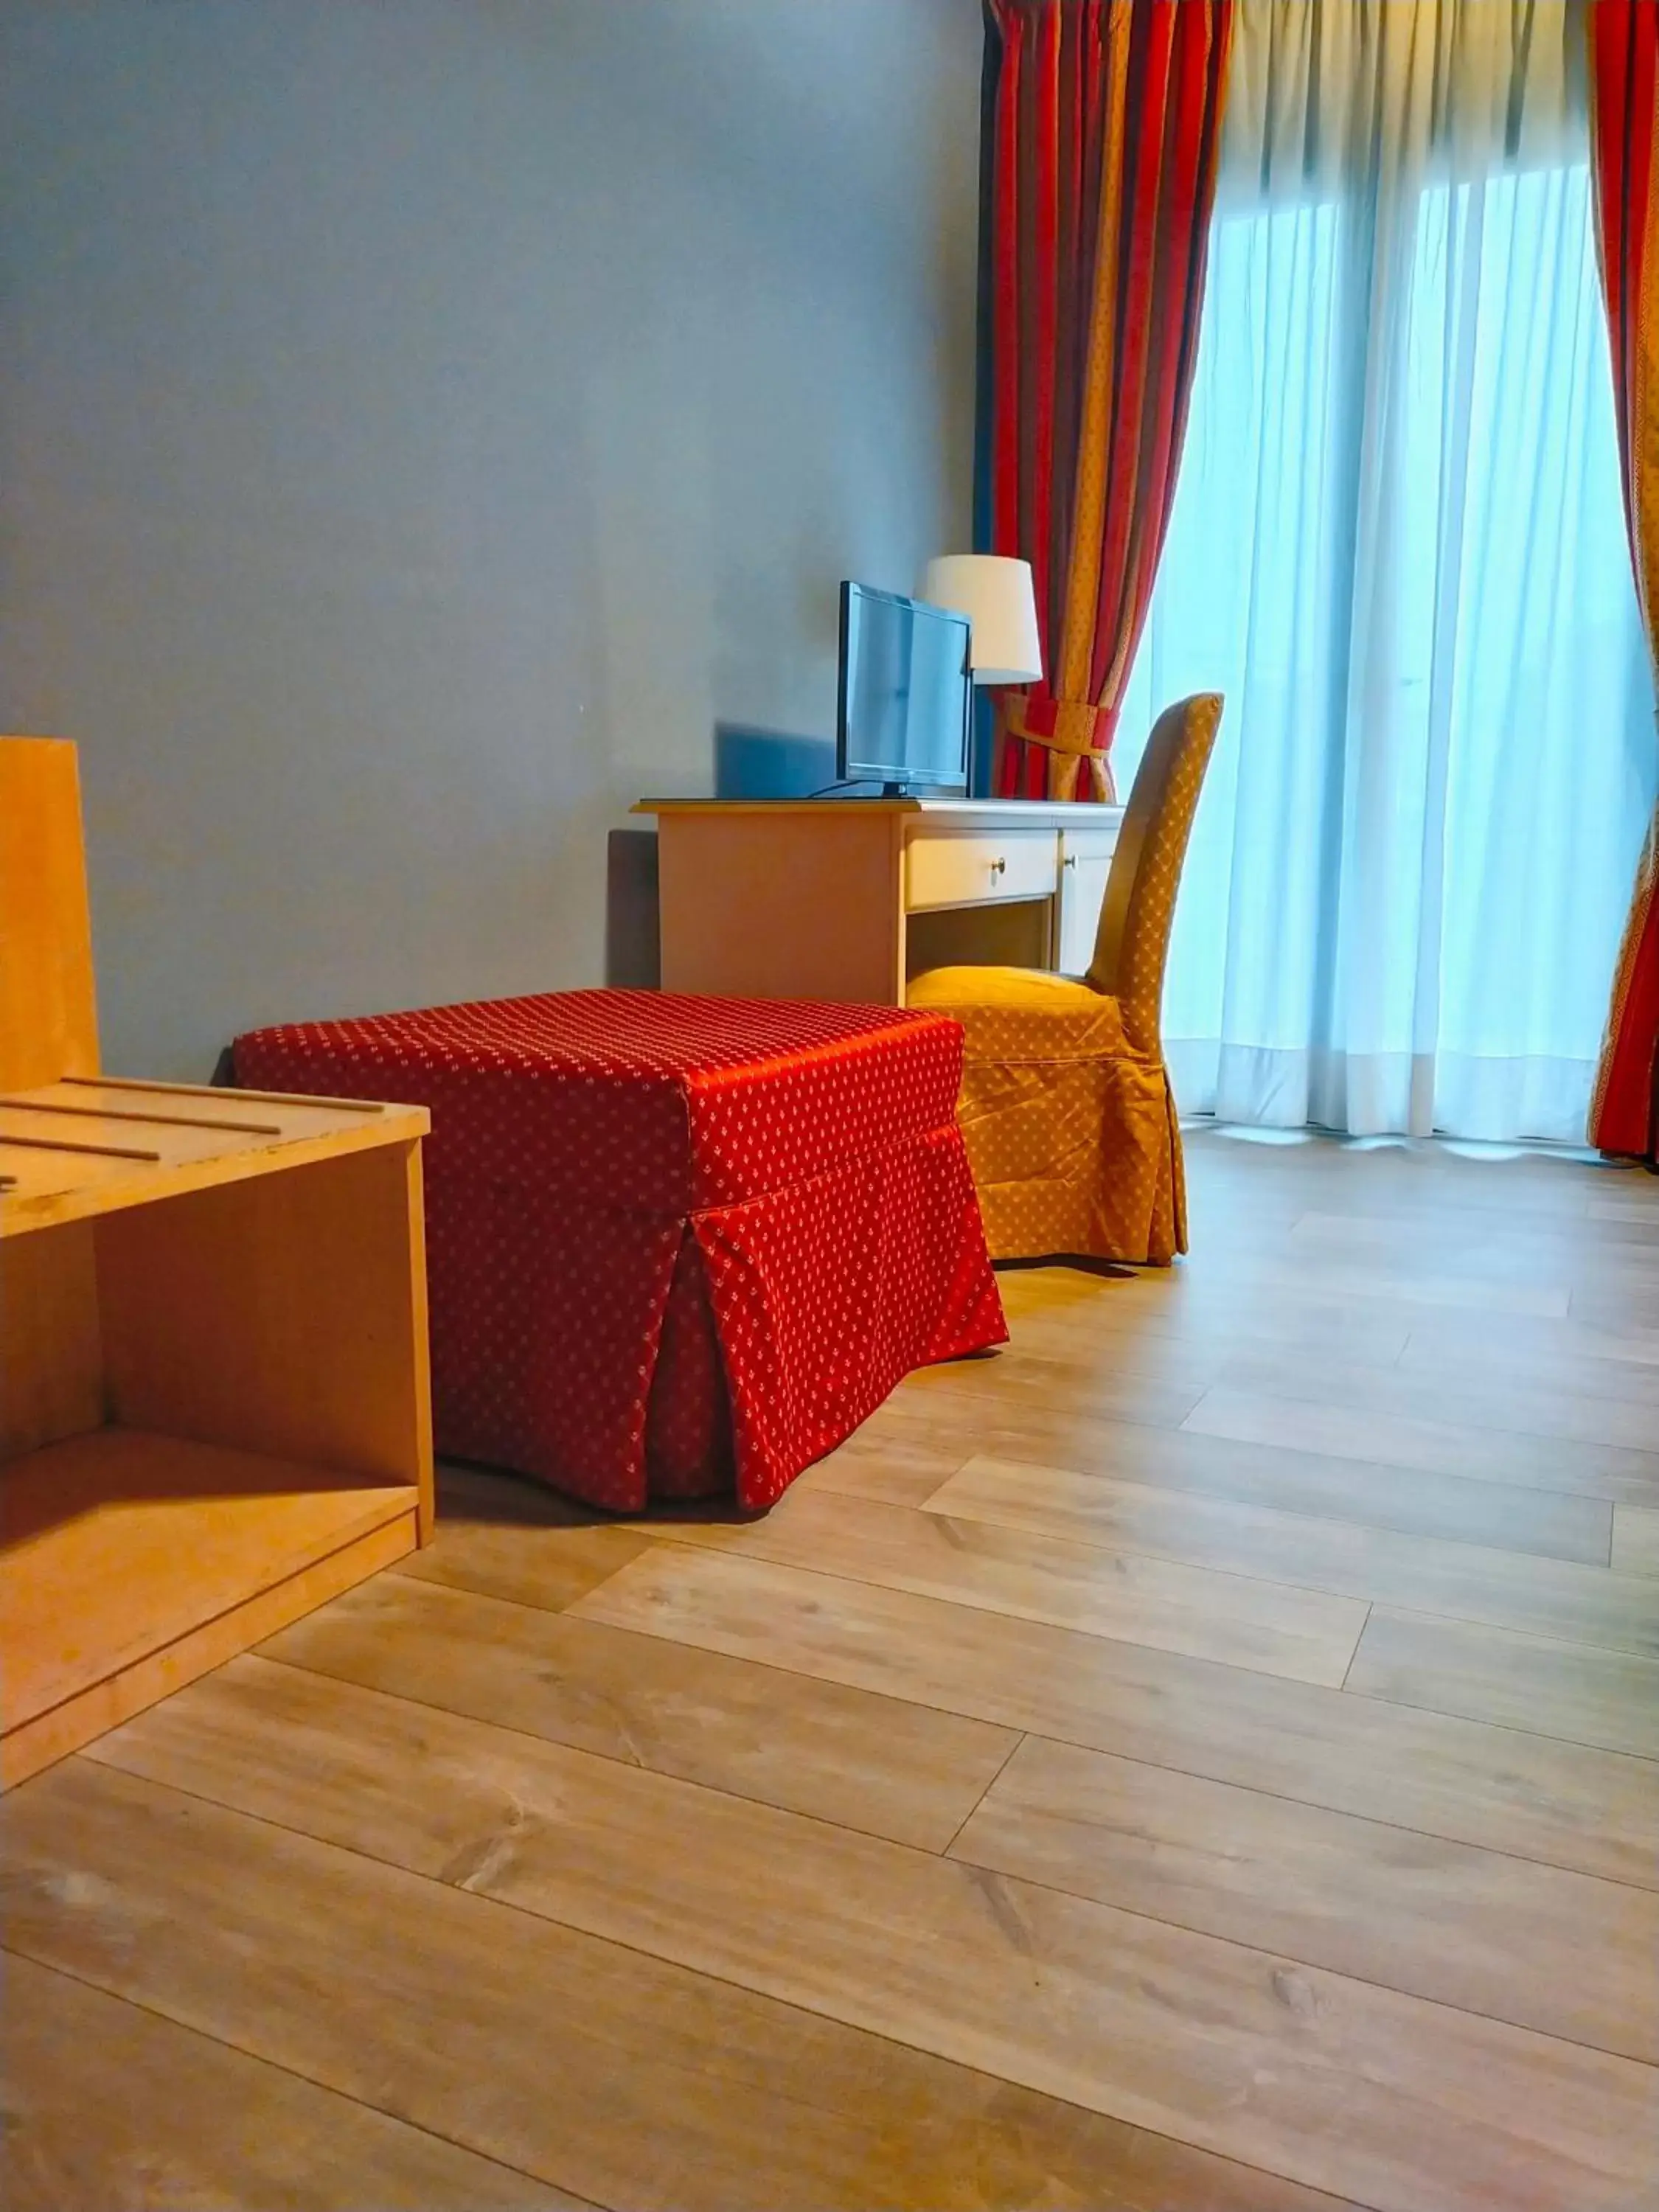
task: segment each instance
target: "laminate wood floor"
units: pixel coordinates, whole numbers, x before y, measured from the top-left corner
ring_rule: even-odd
[[[1582,1161],[1419,1146],[1268,1142],[1206,1129],[1188,1138],[1194,1256],[1170,1272],[1042,1267],[1004,1272],[1013,1342],[999,1355],[921,1374],[759,1522],[702,1509],[629,1525],[596,1522],[527,1484],[458,1469],[446,1480],[438,1543],[10,1794],[3,1807],[0,2196],[9,2212],[160,2212],[160,2207],[765,2209],[1055,2208],[1055,2212],[1652,2212],[1659,2203],[1659,1181]]]

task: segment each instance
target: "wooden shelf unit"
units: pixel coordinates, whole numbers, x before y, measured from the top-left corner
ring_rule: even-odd
[[[123,1081],[99,1076],[91,1011],[84,898],[62,858],[66,814],[79,826],[73,748],[45,740],[0,739],[0,821],[45,809],[40,846],[59,855],[50,868],[8,869],[0,889],[0,1782],[15,1783],[409,1551],[431,1531],[432,1470],[420,1157],[425,1109]],[[16,902],[45,888],[54,913],[13,927]]]

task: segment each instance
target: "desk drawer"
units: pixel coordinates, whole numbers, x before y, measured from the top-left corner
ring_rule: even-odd
[[[1063,975],[1082,975],[1091,959],[1113,854],[1119,836],[1116,821],[1103,828],[1061,832],[1061,880],[1056,964]]]
[[[1061,860],[1074,859],[1082,863],[1100,860],[1109,860],[1115,851],[1119,839],[1120,824],[1114,819],[1110,823],[1099,829],[1066,830],[1060,833]]]
[[[1059,850],[1057,832],[1022,830],[981,836],[912,836],[906,847],[905,903],[909,911],[983,902],[1054,897],[1057,888]]]

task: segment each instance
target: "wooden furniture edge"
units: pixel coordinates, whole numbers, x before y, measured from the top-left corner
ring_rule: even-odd
[[[0,1192],[0,1239],[306,1165],[318,1160],[346,1156],[395,1144],[416,1142],[429,1132],[430,1116],[426,1108],[389,1105],[380,1109],[387,1119],[293,1139],[278,1146],[264,1145],[170,1166],[150,1154],[134,1153],[135,1174],[32,1198]],[[8,1141],[0,1131],[0,1154]],[[63,1150],[90,1150],[69,1144]],[[29,1150],[41,1147],[21,1139]]]
[[[404,1155],[405,1187],[408,1194],[412,1300],[411,1323],[413,1331],[412,1371],[416,1417],[420,1441],[416,1491],[416,1546],[423,1548],[434,1540],[436,1512],[435,1453],[431,1380],[429,1296],[426,1241],[423,1152],[419,1143],[412,1143]]]
[[[726,814],[775,814],[786,811],[809,811],[831,818],[843,815],[881,813],[920,814],[924,805],[917,797],[872,798],[793,799],[645,799],[636,802],[629,809],[631,814],[652,816]]]
[[[726,799],[706,797],[644,798],[631,804],[630,815],[702,818],[714,815],[776,816],[786,813],[804,813],[828,819],[856,815],[888,814],[927,823],[943,833],[955,823],[965,828],[997,826],[1085,830],[1092,823],[1112,832],[1121,829],[1125,810],[1122,804],[1100,805],[1073,801],[973,799],[907,795],[893,797],[819,797]]]
[[[85,1088],[105,1089],[186,1097],[325,1108],[349,1113],[381,1114],[399,1109],[398,1102],[369,1101],[340,1097],[258,1091],[234,1085],[198,1085],[100,1075],[70,1074],[60,1078],[61,1082]]]
[[[24,1089],[98,1067],[100,1059],[94,973],[77,747],[70,739],[7,732],[0,737],[0,1087]]]

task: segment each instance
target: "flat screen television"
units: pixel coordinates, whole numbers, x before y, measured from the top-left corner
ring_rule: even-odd
[[[888,793],[967,785],[970,721],[969,621],[966,616],[848,580],[842,584],[837,732],[837,779],[843,783],[876,782]]]

